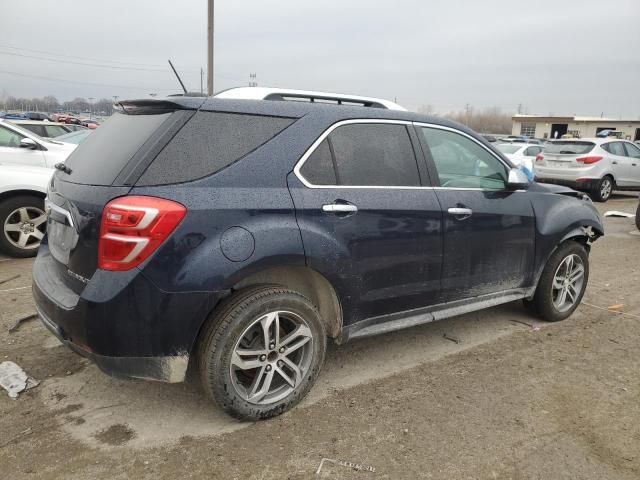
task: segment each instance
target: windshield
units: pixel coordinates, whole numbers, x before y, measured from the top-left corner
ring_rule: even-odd
[[[584,154],[590,152],[595,147],[595,143],[583,141],[554,141],[546,145],[545,153],[556,154]]]
[[[506,154],[513,154],[515,153],[523,147],[521,145],[505,144],[499,144],[501,145],[497,145],[498,150]]]

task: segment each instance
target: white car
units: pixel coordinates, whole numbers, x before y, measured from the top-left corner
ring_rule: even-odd
[[[54,170],[50,168],[34,166],[8,165],[0,163],[0,225],[2,229],[0,236],[0,251],[6,254],[17,257],[24,257],[35,256],[46,229],[46,219],[44,203],[48,185]]]
[[[0,163],[5,164],[12,164],[54,168],[55,164],[65,161],[68,155],[78,146],[49,139],[45,139],[35,134],[8,121],[0,119]]]
[[[526,166],[531,166],[537,155],[542,153],[543,149],[540,145],[523,143],[503,143],[496,145],[496,148],[502,152],[516,166],[521,166],[526,161],[532,162]]]
[[[541,182],[565,185],[581,190],[589,191],[595,201],[606,202],[609,198],[613,190],[640,190],[640,148],[632,142],[613,138],[586,138],[582,139],[565,139],[553,141],[546,144],[544,152],[536,157],[535,168],[536,179]]]

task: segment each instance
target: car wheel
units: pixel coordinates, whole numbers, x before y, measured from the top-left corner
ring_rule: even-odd
[[[638,208],[637,206],[635,221],[637,229],[640,230],[640,204],[638,204]]]
[[[227,413],[239,419],[250,420],[266,419],[281,414],[296,405],[306,394],[314,383],[324,362],[326,347],[326,335],[323,323],[316,307],[300,293],[279,286],[262,286],[239,291],[230,298],[208,322],[199,349],[199,368],[204,389]]]
[[[525,304],[529,310],[544,320],[549,321],[558,321],[563,320],[570,316],[580,304],[588,283],[589,269],[589,259],[587,251],[583,245],[574,241],[568,241],[563,244],[552,254],[545,267],[537,286],[536,291],[532,300],[525,300]]]
[[[592,197],[594,201],[601,202],[606,202],[610,197],[613,191],[614,187],[614,181],[612,177],[607,175],[600,180],[592,191]]]
[[[44,203],[41,198],[30,195],[23,195],[9,198],[0,203],[0,220],[2,227],[2,235],[0,235],[0,250],[14,257],[30,257],[35,256],[46,231],[46,215],[44,211]]]

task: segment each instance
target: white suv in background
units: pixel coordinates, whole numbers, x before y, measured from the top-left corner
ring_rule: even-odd
[[[535,168],[536,181],[547,183],[552,183],[570,186],[578,190],[588,191],[595,201],[606,202],[609,198],[613,190],[640,190],[640,148],[632,142],[610,138],[596,138],[594,139],[563,139],[550,142],[545,145],[544,152],[536,157]]]
[[[50,168],[0,164],[0,252],[17,257],[24,257],[35,256],[46,229],[46,219],[44,203],[48,185],[54,170]]]
[[[11,164],[53,168],[57,163],[64,162],[68,156],[77,146],[40,137],[32,132],[6,121],[0,119],[0,163],[5,164]]]

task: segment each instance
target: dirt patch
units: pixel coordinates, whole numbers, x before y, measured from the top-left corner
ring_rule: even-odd
[[[93,436],[101,443],[112,446],[118,446],[123,445],[135,437],[135,433],[128,425],[120,424],[115,424]]]

